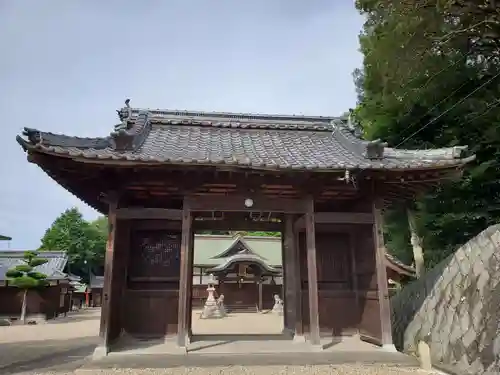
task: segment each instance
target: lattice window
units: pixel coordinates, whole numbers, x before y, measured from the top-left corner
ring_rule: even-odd
[[[180,247],[181,243],[180,234],[155,230],[141,230],[133,232],[131,242],[131,253],[129,273],[130,278],[148,278],[152,279],[179,278],[180,272]]]

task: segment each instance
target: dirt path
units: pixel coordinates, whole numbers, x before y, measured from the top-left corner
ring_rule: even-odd
[[[24,371],[32,374],[39,369],[54,367],[73,369],[79,367],[87,356],[91,354],[98,342],[98,333],[100,310],[92,309],[71,313],[67,317],[59,318],[45,324],[35,325],[0,327],[0,374],[6,374]]]
[[[201,367],[180,365],[167,368],[160,366],[156,368],[132,368],[86,369],[81,367],[88,359],[98,342],[99,310],[87,310],[71,314],[67,317],[58,319],[46,324],[31,326],[0,327],[0,374],[5,375],[14,374],[33,375],[37,374],[42,375],[92,375],[135,374],[139,375],[172,374],[208,375],[212,374],[225,375],[262,375],[303,374],[328,375],[332,374],[345,375],[392,375],[429,374],[413,368],[372,365],[318,365],[312,366],[284,365],[267,365],[259,362],[260,366],[215,366]],[[155,367],[153,361],[146,361],[150,367]],[[208,328],[203,326],[197,327],[202,331]]]

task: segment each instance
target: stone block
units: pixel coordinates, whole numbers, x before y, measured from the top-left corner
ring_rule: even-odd
[[[471,327],[462,337],[462,342],[464,346],[464,347],[468,347],[473,344],[472,343],[476,341],[477,336],[477,332]]]
[[[428,271],[424,277],[404,288],[391,303],[394,331],[404,341],[401,346],[408,350],[416,347],[421,338],[430,333],[430,350],[432,359],[451,362],[464,373],[488,375],[486,370],[493,374],[500,374],[500,300],[498,296],[500,292],[500,224],[491,227],[459,249],[451,256],[433,269]],[[491,363],[492,358],[497,362]],[[417,302],[420,297],[423,301]]]
[[[495,230],[490,236],[490,238],[493,244],[497,249],[500,248],[500,230]]]
[[[479,277],[483,272],[487,272],[486,266],[485,262],[484,264],[480,258],[479,258],[474,262],[473,269],[473,274],[477,277]]]

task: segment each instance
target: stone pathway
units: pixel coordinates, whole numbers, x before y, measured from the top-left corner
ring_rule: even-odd
[[[270,312],[258,313],[244,313],[230,314],[221,319],[200,319],[202,310],[194,310],[192,317],[192,328],[193,334],[218,334],[222,335],[239,334],[263,334],[268,335],[275,334],[279,334],[283,331],[284,323],[283,317]]]

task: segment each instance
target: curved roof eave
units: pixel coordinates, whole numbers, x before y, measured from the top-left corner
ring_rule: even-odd
[[[473,155],[459,159],[421,159],[418,161],[433,162],[427,165],[408,163],[403,163],[396,165],[385,165],[375,160],[370,166],[368,163],[347,165],[341,164],[326,167],[316,166],[311,167],[303,166],[256,165],[249,163],[239,162],[229,163],[222,161],[218,162],[191,160],[186,158],[178,160],[148,157],[141,157],[140,154],[130,155],[125,154],[121,155],[112,154],[100,155],[96,153],[87,153],[80,151],[69,150],[36,144],[36,145],[31,144],[18,135],[15,140],[21,145],[25,152],[37,152],[51,156],[71,159],[77,162],[116,165],[124,166],[128,165],[133,166],[141,165],[148,166],[166,165],[177,166],[184,166],[189,165],[203,167],[237,167],[254,170],[263,171],[288,171],[329,173],[347,170],[401,171],[408,170],[433,170],[459,168],[475,160],[476,156]]]
[[[23,135],[27,140],[17,135],[17,140],[24,150],[71,158],[76,161],[126,165],[192,165],[212,167],[230,166],[258,170],[275,170],[328,172],[348,170],[422,170],[455,168],[474,160],[474,156],[465,157],[464,153],[467,148],[463,146],[430,150],[401,150],[388,147],[381,140],[367,141],[360,138],[349,119],[335,117],[247,114],[140,109],[131,108],[127,99],[126,106],[118,111],[121,123],[107,137],[89,138],[71,137],[24,127]],[[196,143],[196,149],[189,146]]]
[[[280,270],[268,264],[261,258],[255,255],[245,254],[237,254],[230,257],[223,263],[210,269],[206,270],[206,273],[220,272],[225,270],[235,263],[241,263],[245,262],[257,264],[262,268],[268,272],[278,274],[282,272]]]
[[[403,274],[407,276],[415,278],[416,276],[416,271],[414,267],[405,264],[398,259],[392,255],[386,253],[385,259],[385,263],[386,267],[390,268],[396,272],[400,274]]]

